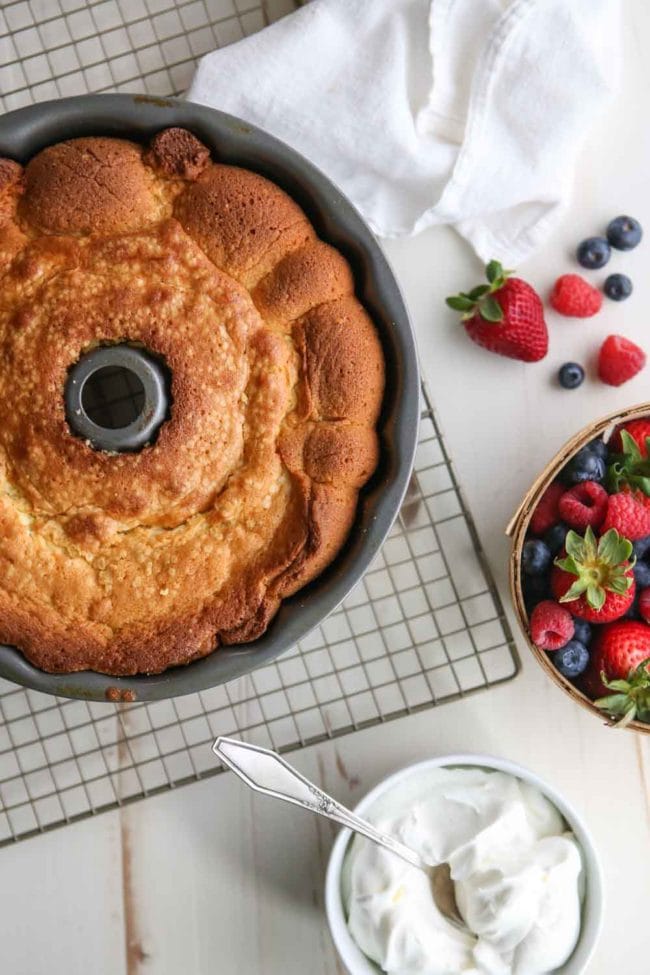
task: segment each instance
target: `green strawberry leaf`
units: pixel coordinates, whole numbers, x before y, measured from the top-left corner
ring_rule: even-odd
[[[569,556],[564,559],[557,558],[554,563],[557,566],[566,572],[575,575],[580,575],[580,569],[574,557]]]
[[[597,553],[599,558],[611,565],[619,565],[629,559],[633,551],[633,545],[628,539],[620,535],[616,529],[610,529],[600,538],[597,548]]]
[[[610,591],[617,594],[623,594],[627,592],[631,586],[632,580],[629,576],[623,575],[610,577],[607,588]]]
[[[617,680],[604,681],[605,685],[611,690],[617,691],[625,694],[629,693],[631,686],[629,682],[625,680],[621,679],[615,679]]]
[[[626,693],[617,693],[619,694],[609,695],[595,700],[594,704],[601,709],[606,710],[613,714],[622,714],[626,712],[630,704],[630,699]]]
[[[571,529],[567,534],[565,541],[565,547],[567,555],[580,562],[585,560],[587,553],[586,539],[584,539]],[[569,568],[567,571],[571,571]]]
[[[589,580],[583,577],[579,577],[559,600],[561,603],[573,601],[589,589]]]
[[[499,278],[503,277],[504,272],[501,263],[495,260],[491,260],[487,265],[485,269],[487,280],[492,284],[496,282]]]
[[[641,462],[642,458],[639,448],[636,442],[627,431],[623,430],[621,433],[621,440],[625,457],[635,464]]]
[[[602,586],[595,584],[587,586],[586,594],[587,602],[594,610],[599,611],[604,605],[606,597],[606,593]]]
[[[472,300],[475,301],[487,294],[490,290],[489,285],[479,285],[470,291],[467,296]]]
[[[499,323],[503,321],[503,312],[497,300],[491,295],[489,295],[480,302],[479,313],[484,320],[491,323]]]
[[[446,303],[452,310],[464,312],[470,311],[474,308],[474,304],[472,300],[459,294],[458,296],[451,296],[446,298]]]

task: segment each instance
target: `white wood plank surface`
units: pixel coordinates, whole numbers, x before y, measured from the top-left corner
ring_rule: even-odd
[[[323,875],[333,832],[328,823],[246,792],[233,777],[224,775],[0,851],[0,971],[9,975],[289,975],[339,975],[342,969],[330,944],[323,913]],[[624,270],[634,278],[636,294],[620,306],[609,301],[598,319],[579,323],[548,314],[552,351],[544,363],[526,366],[491,356],[470,344],[443,305],[444,296],[474,282],[480,269],[465,244],[444,227],[387,247],[415,320],[423,363],[450,450],[504,598],[508,544],[502,529],[534,475],[573,430],[606,411],[650,398],[650,370],[617,391],[590,380],[576,393],[561,392],[551,381],[555,370],[566,359],[591,360],[603,336],[614,330],[635,338],[650,351],[648,260],[650,252],[650,128],[645,121],[650,68],[650,10],[645,0],[626,0],[625,9],[625,74],[622,93],[599,121],[581,155],[573,203],[554,239],[522,271],[544,293],[558,274],[574,269],[569,255],[580,238],[598,232],[610,217],[624,211],[640,217],[649,237],[632,255],[616,255],[606,270]],[[295,764],[343,801],[351,804],[384,775],[405,764],[435,754],[463,750],[501,754],[537,770],[579,807],[592,830],[602,858],[608,897],[603,935],[588,975],[646,971],[650,898],[650,738],[608,730],[562,695],[545,677],[521,644],[523,672],[515,681],[443,707],[294,754]]]

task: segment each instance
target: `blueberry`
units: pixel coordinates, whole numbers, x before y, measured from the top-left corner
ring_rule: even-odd
[[[548,576],[544,575],[532,576],[524,576],[522,582],[525,606],[529,615],[537,604],[548,598],[550,594]]]
[[[637,559],[643,559],[650,549],[650,534],[633,542],[633,547],[634,553]]]
[[[549,568],[551,559],[551,553],[548,547],[543,541],[534,539],[528,541],[524,544],[522,556],[522,570],[527,575],[541,575]]]
[[[590,442],[587,449],[601,458],[605,461],[607,461],[609,452],[607,444],[606,445],[602,439],[596,439]]]
[[[560,522],[546,531],[544,535],[544,542],[547,546],[552,556],[554,556],[563,548],[568,528],[566,524]]]
[[[633,572],[637,588],[640,589],[648,588],[650,585],[650,565],[644,561],[639,561],[634,565]]]
[[[586,447],[578,452],[565,467],[562,476],[566,483],[572,485],[589,480],[599,482],[603,480],[606,470],[605,460]]]
[[[572,639],[562,648],[554,652],[552,656],[553,661],[558,671],[564,676],[570,679],[576,678],[585,670],[589,661],[589,652],[586,647],[576,639]]]
[[[581,385],[585,377],[585,373],[584,369],[580,364],[573,362],[567,362],[558,370],[558,377],[560,385],[566,389],[574,389]]]
[[[611,254],[610,246],[607,240],[602,237],[591,237],[581,242],[577,249],[577,259],[580,265],[588,269],[597,269],[602,267],[609,261]]]
[[[604,286],[604,293],[611,299],[615,301],[621,301],[626,299],[632,294],[633,286],[631,279],[627,275],[616,273],[608,276],[605,281]]]
[[[585,620],[578,618],[574,618],[574,635],[573,639],[586,646],[588,646],[592,637],[592,629],[590,624]]]
[[[640,224],[635,218],[624,215],[614,219],[608,224],[607,231],[607,239],[612,246],[620,250],[629,250],[634,248],[638,245],[642,238],[643,232]]]

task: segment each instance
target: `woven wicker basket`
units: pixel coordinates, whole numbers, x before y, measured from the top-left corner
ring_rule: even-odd
[[[593,439],[601,435],[606,442],[619,424],[650,415],[650,402],[629,409],[610,414],[584,428],[564,445],[536,479],[506,529],[506,533],[512,540],[513,546],[509,572],[511,592],[516,615],[529,647],[538,662],[552,681],[566,692],[573,700],[596,716],[602,721],[605,716],[601,710],[553,667],[547,654],[535,646],[530,639],[527,612],[525,608],[521,583],[521,557],[529,522],[543,492],[574,454]],[[625,727],[650,735],[650,724],[633,720]],[[605,722],[613,726],[612,722]]]

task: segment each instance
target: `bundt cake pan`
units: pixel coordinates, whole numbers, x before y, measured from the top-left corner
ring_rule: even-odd
[[[180,126],[189,129],[209,147],[218,161],[244,166],[275,181],[305,209],[320,237],[336,246],[348,259],[354,269],[357,294],[372,315],[382,339],[387,369],[387,387],[379,429],[382,452],[379,468],[360,496],[356,522],[346,546],[324,573],[293,597],[285,601],[266,633],[251,644],[219,648],[215,653],[183,667],[172,668],[159,675],[117,678],[88,671],[71,674],[51,674],[36,669],[15,648],[0,645],[0,676],[33,689],[70,698],[153,701],[199,691],[233,679],[266,664],[289,649],[328,616],[359,581],[381,547],[397,515],[409,481],[417,442],[419,411],[419,373],[414,339],[405,305],[392,272],[376,240],[354,207],[318,169],[283,143],[251,125],[227,114],[180,100],[116,94],[83,96],[39,104],[0,116],[0,155],[25,163],[44,147],[65,139],[93,135],[121,137],[144,143],[163,127]]]

